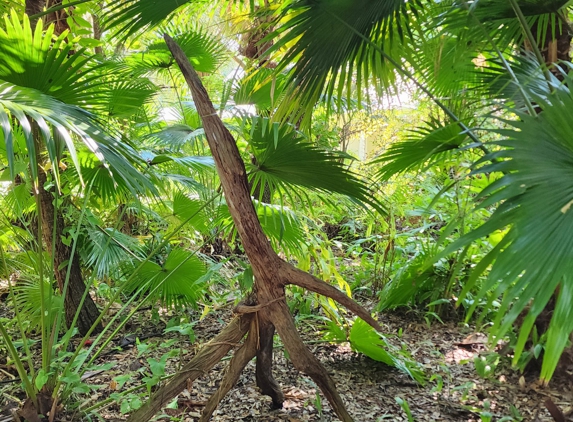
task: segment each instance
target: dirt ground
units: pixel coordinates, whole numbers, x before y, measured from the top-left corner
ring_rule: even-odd
[[[473,358],[485,353],[484,337],[459,324],[434,322],[430,327],[421,319],[404,314],[386,314],[379,317],[396,344],[404,344],[415,359],[423,365],[428,381],[424,386],[418,385],[403,373],[352,351],[346,344],[333,345],[319,341],[320,335],[312,324],[300,323],[304,338],[332,375],[355,422],[385,421],[569,421],[573,404],[573,366],[562,365],[549,387],[541,388],[535,373],[521,374],[509,368],[509,358],[502,358],[485,378],[477,375]],[[237,385],[222,402],[212,420],[216,422],[231,421],[271,422],[276,421],[334,421],[338,420],[311,380],[293,368],[279,343],[275,352],[275,375],[287,397],[282,410],[270,410],[270,399],[257,393],[254,376],[254,362],[250,363]],[[214,336],[230,317],[229,311],[209,314],[195,326],[196,341],[191,345],[188,337],[173,333],[146,338],[148,352],[138,357],[138,346],[113,350],[101,360],[114,363],[113,369],[88,375],[86,382],[102,386],[85,400],[88,405],[104,400],[110,395],[140,384],[150,356],[156,359],[170,350],[180,348],[182,354],[167,361],[166,372],[173,372],[192,357],[199,346]],[[211,392],[215,390],[226,363],[222,362],[210,372],[194,383],[154,420],[195,422]],[[9,410],[21,396],[15,384],[0,384],[0,422],[10,421]],[[162,328],[151,323],[148,315],[140,314],[125,333],[160,333]],[[97,410],[100,420],[121,421],[127,417],[115,402]],[[10,378],[10,368],[2,366],[4,359],[0,356],[0,382]],[[77,412],[60,415],[60,421],[83,420]],[[133,374],[121,388],[112,378],[129,373]]]

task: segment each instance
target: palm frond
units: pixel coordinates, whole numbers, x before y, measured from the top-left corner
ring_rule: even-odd
[[[185,221],[195,229],[202,233],[206,233],[209,229],[207,224],[208,220],[203,208],[204,208],[204,203],[198,199],[191,199],[181,191],[177,191],[174,196],[173,201],[173,214],[182,221]]]
[[[478,277],[492,261],[494,263],[475,303],[490,291],[492,298],[504,295],[491,334],[500,339],[510,328],[520,313],[529,308],[527,318],[522,326],[514,358],[518,360],[536,318],[559,287],[555,311],[547,332],[546,352],[541,373],[542,380],[548,381],[552,376],[567,339],[573,330],[571,323],[571,301],[573,262],[573,142],[571,135],[573,127],[569,112],[573,109],[573,96],[569,89],[573,86],[573,79],[568,75],[565,79],[567,89],[555,90],[552,95],[532,98],[544,111],[536,117],[517,111],[520,120],[504,122],[511,128],[497,131],[507,139],[496,142],[502,149],[485,157],[479,162],[496,159],[492,164],[483,165],[475,173],[503,172],[503,176],[484,189],[477,198],[482,200],[480,208],[500,204],[487,222],[452,245],[447,252],[500,229],[508,228],[502,240],[484,259],[485,264],[479,264],[466,286],[466,291],[474,285]]]
[[[207,273],[205,264],[191,252],[181,249],[172,249],[164,262],[157,263],[148,261],[132,280],[125,286],[126,292],[138,292],[150,301],[159,300],[166,306],[174,306],[179,307],[189,305],[195,305],[202,295],[205,289],[204,277]]]
[[[376,46],[381,47],[386,54],[400,58],[401,39],[409,32],[408,21],[417,15],[410,10],[418,11],[422,8],[419,2],[352,0],[345,0],[333,2],[328,0],[300,0],[294,2],[287,9],[285,17],[277,30],[270,37],[282,36],[270,50],[275,51],[286,48],[286,52],[278,70],[282,70],[290,63],[294,64],[289,74],[287,96],[279,108],[280,116],[292,115],[294,119],[308,113],[323,93],[328,96],[351,97],[355,91],[360,98],[362,88],[369,86],[383,87],[394,82],[393,68]]]
[[[145,29],[149,30],[164,22],[172,14],[179,9],[188,5],[193,0],[164,0],[160,1],[142,0],[121,0],[107,2],[106,12],[103,17],[103,24],[106,29],[115,29],[115,35],[123,34],[123,40]]]
[[[371,162],[371,164],[378,164],[383,163],[383,165],[378,171],[378,175],[382,180],[387,180],[394,175],[427,167],[440,160],[449,152],[459,150],[462,144],[468,139],[457,123],[445,123],[434,120],[426,121],[425,126],[415,129],[406,140],[392,144],[384,154]]]
[[[154,186],[133,165],[142,162],[130,146],[111,137],[102,127],[93,115],[75,106],[66,104],[35,90],[0,81],[0,125],[3,131],[8,161],[12,178],[14,177],[15,161],[12,124],[11,119],[15,120],[23,130],[30,159],[33,178],[37,170],[35,163],[37,162],[32,130],[28,116],[40,124],[41,134],[46,144],[48,152],[53,168],[57,168],[58,164],[57,146],[55,141],[56,135],[63,139],[77,171],[81,174],[81,167],[76,149],[71,135],[73,134],[80,138],[84,143],[114,177],[122,179],[133,193],[149,191],[155,192]]]
[[[277,74],[272,70],[267,68],[261,67],[254,72],[247,75],[237,83],[233,97],[234,103],[238,105],[254,105],[259,110],[268,110],[272,109],[279,103],[284,91],[286,79],[286,75],[282,73]]]
[[[194,128],[185,124],[175,124],[162,129],[145,136],[145,140],[150,142],[154,145],[174,151],[179,151],[182,147],[198,138],[204,138],[204,128]]]
[[[292,210],[285,206],[281,206],[268,204],[255,200],[255,206],[260,224],[264,232],[270,240],[276,250],[283,250],[286,254],[298,256],[301,252],[301,245],[305,244],[305,236],[301,221]],[[232,218],[226,204],[221,204],[216,211],[218,225],[223,227],[225,231],[234,237]]]
[[[207,73],[215,71],[226,57],[226,51],[224,45],[220,41],[210,34],[200,29],[194,30],[190,29],[185,32],[181,32],[181,29],[169,25],[164,28],[164,32],[173,34],[173,38],[181,47],[197,71]],[[126,63],[131,67],[136,74],[145,74],[149,72],[159,72],[171,68],[178,69],[164,41],[161,39],[148,45],[143,51],[131,54],[124,59]]]
[[[367,204],[379,211],[383,210],[381,205],[374,197],[367,185],[351,170],[343,163],[344,159],[352,158],[348,155],[319,148],[308,142],[289,125],[280,125],[261,118],[254,120],[249,141],[255,159],[249,174],[249,181],[253,187],[262,186],[269,186],[271,192],[277,192],[281,194],[297,195],[292,186],[304,187],[317,192],[338,193],[362,204]]]
[[[10,16],[5,17],[5,29],[0,28],[0,80],[19,86],[34,89],[68,104],[84,107],[97,104],[106,100],[92,87],[104,84],[99,80],[101,75],[96,71],[104,65],[94,61],[92,56],[85,56],[85,49],[77,49],[77,45],[67,41],[67,33],[63,33],[54,40],[54,25],[50,25],[44,33],[41,19],[36,25],[33,32],[28,17],[24,15],[21,22],[18,15],[13,11]]]
[[[88,232],[84,242],[82,242],[83,246],[81,253],[86,265],[92,269],[98,279],[108,278],[119,279],[122,274],[120,269],[126,262],[133,261],[140,261],[145,257],[141,246],[138,240],[112,228],[108,228],[92,227]]]

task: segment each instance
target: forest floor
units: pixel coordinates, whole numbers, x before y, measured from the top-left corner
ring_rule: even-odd
[[[473,358],[485,353],[485,336],[475,333],[472,329],[453,322],[426,324],[425,320],[414,313],[391,313],[378,316],[395,342],[404,344],[414,359],[423,365],[428,381],[424,386],[418,385],[402,372],[353,352],[347,344],[335,345],[319,341],[322,337],[313,323],[299,323],[306,341],[334,378],[339,391],[356,422],[405,421],[568,421],[573,404],[573,365],[562,365],[548,388],[539,384],[535,373],[522,374],[509,368],[509,358],[501,358],[492,375],[485,378],[478,376]],[[141,345],[113,350],[102,358],[102,362],[113,362],[113,369],[101,372],[87,373],[86,383],[102,386],[90,395],[83,397],[91,404],[104,400],[112,394],[141,384],[151,357],[157,360],[170,351],[181,348],[180,355],[168,359],[164,369],[170,374],[193,356],[200,345],[214,337],[230,318],[230,311],[212,312],[194,326],[196,341],[191,345],[188,337],[175,333],[162,334],[161,323],[153,323],[148,312],[139,314],[123,335],[134,333],[141,335],[159,333],[141,341]],[[259,395],[255,385],[253,361],[248,365],[238,384],[221,403],[212,420],[216,422],[231,421],[271,422],[276,421],[337,421],[327,402],[318,396],[316,387],[310,379],[296,370],[286,358],[280,343],[275,350],[275,376],[285,392],[286,401],[282,410],[270,410],[270,398]],[[154,420],[196,422],[204,404],[216,387],[226,363],[221,361],[215,368],[190,386]],[[9,409],[17,405],[14,401],[22,397],[17,384],[0,384],[0,422],[9,421]],[[100,420],[118,422],[126,419],[118,404],[111,403],[97,411]],[[0,356],[0,382],[7,379],[11,371],[4,358]],[[61,422],[82,420],[78,413],[60,415]],[[559,409],[563,415],[552,416],[546,407]],[[127,375],[123,384],[116,382],[117,376]],[[412,413],[409,417],[404,402]],[[397,398],[403,401],[402,407],[398,403]]]

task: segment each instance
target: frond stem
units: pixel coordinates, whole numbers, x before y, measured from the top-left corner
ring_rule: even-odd
[[[509,0],[509,4],[510,3],[516,15],[536,57],[539,63],[543,70],[543,73],[548,84],[550,91],[554,91],[551,85],[551,75],[547,66],[547,64],[542,55],[536,40],[532,33],[528,23],[517,1],[515,0]]]

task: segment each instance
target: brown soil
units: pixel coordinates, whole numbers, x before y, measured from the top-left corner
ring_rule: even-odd
[[[320,342],[319,328],[306,324],[298,324],[308,328],[304,334],[305,339],[333,377],[340,393],[356,422],[409,421],[408,416],[395,399],[400,398],[407,404],[415,421],[486,421],[488,406],[494,422],[512,416],[514,421],[554,421],[546,407],[547,400],[562,412],[566,421],[573,405],[573,366],[563,364],[548,388],[541,388],[535,374],[521,374],[509,368],[509,358],[502,358],[493,375],[485,379],[478,376],[472,358],[486,352],[482,336],[476,336],[472,330],[454,323],[435,323],[430,327],[414,315],[385,314],[380,317],[388,333],[394,335],[395,344],[403,343],[415,359],[424,366],[429,382],[424,386],[417,385],[403,373],[354,352],[346,344],[334,345]],[[237,385],[221,403],[212,420],[216,422],[231,421],[271,422],[276,421],[337,421],[327,402],[320,394],[311,379],[295,370],[285,356],[283,347],[279,344],[275,353],[275,375],[285,394],[284,409],[271,410],[271,399],[260,395],[256,389],[254,361],[248,365]],[[117,364],[110,370],[94,374],[85,381],[102,387],[90,395],[83,396],[90,404],[106,399],[109,395],[141,384],[148,357],[157,359],[170,350],[181,347],[181,355],[168,360],[166,372],[175,372],[181,363],[188,361],[205,342],[216,335],[230,317],[228,312],[217,312],[209,315],[195,326],[197,341],[191,345],[187,337],[173,333],[144,340],[151,350],[138,358],[137,347],[114,351],[102,358],[99,363],[112,361]],[[182,393],[171,408],[164,409],[158,420],[196,422],[204,405],[217,386],[225,367],[225,360]],[[0,384],[0,421],[8,421],[7,407],[14,406],[13,398],[21,397],[16,384]],[[104,421],[123,421],[129,415],[122,415],[118,404],[113,403],[97,412]],[[130,329],[138,333],[151,333],[160,331],[143,312]],[[134,375],[120,390],[112,378],[129,373]],[[74,421],[83,420],[78,413],[61,415],[60,421]],[[10,368],[5,365],[0,372],[0,382],[8,380]],[[402,328],[401,337],[396,336]]]

